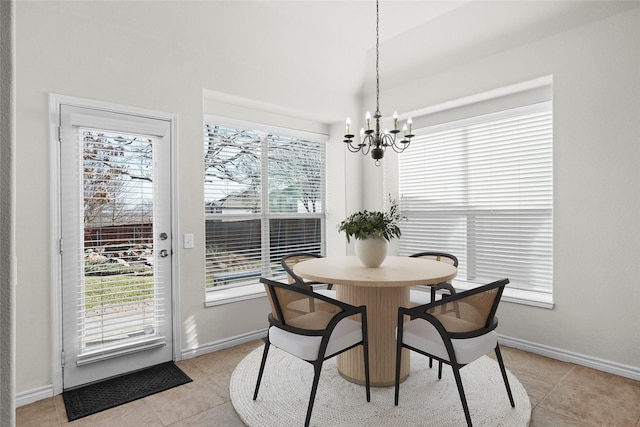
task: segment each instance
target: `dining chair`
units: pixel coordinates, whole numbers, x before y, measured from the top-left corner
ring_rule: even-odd
[[[269,327],[253,399],[256,401],[270,346],[274,346],[313,365],[314,374],[304,427],[309,425],[322,367],[324,361],[359,345],[363,346],[366,401],[370,403],[370,386],[367,323],[367,312],[365,306],[356,307],[315,292],[298,283],[286,284],[261,277],[271,306],[271,312],[268,316]],[[311,309],[307,311],[298,309],[300,302],[306,302]],[[326,306],[333,306],[335,310],[326,310]]]
[[[286,272],[289,283],[297,282],[308,286],[314,291],[322,294],[334,299],[336,299],[336,291],[332,289],[334,284],[326,284],[326,289],[314,289],[312,285],[325,284],[321,282],[307,280],[295,274],[293,268],[295,264],[311,259],[320,258],[323,256],[318,254],[305,252],[298,252],[285,255],[281,258],[281,264]]]
[[[498,320],[495,315],[504,287],[510,282],[507,278],[483,286],[459,293],[425,305],[409,308],[399,307],[398,312],[395,386],[395,406],[399,402],[400,370],[402,349],[405,348],[433,358],[439,361],[438,379],[442,379],[442,363],[449,364],[452,368],[468,426],[472,426],[471,419],[460,375],[461,368],[483,356],[493,349],[501,371],[511,406],[515,405],[497,339],[496,329]],[[411,320],[404,324],[405,316],[409,316]]]
[[[457,293],[450,282],[443,282],[433,285],[429,285],[430,289],[430,295],[424,291],[413,288],[410,289],[410,302],[412,306],[423,305],[435,300],[437,290],[446,289],[452,295]],[[430,259],[441,262],[445,262],[450,264],[457,268],[458,264],[458,259],[453,255],[445,252],[427,251],[409,255],[413,258],[423,258]]]

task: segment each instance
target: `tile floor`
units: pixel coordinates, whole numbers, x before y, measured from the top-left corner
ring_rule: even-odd
[[[177,363],[194,381],[188,384],[118,407],[68,423],[61,395],[18,408],[16,418],[17,426],[59,426],[63,425],[90,426],[144,427],[149,426],[217,426],[226,427],[245,426],[234,411],[229,397],[228,384],[234,368],[243,357],[262,343],[258,340]],[[520,381],[527,391],[531,401],[533,427],[552,426],[579,426],[640,427],[640,382],[510,348],[502,347],[506,366]]]

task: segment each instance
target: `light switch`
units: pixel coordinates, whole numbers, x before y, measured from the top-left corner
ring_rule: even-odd
[[[190,249],[194,248],[194,235],[190,233],[186,233],[185,235],[184,233],[184,248],[186,249]]]

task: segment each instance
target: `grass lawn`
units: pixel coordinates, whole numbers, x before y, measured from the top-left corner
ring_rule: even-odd
[[[101,306],[128,303],[140,302],[152,299],[154,295],[154,280],[153,276],[149,276],[129,275],[124,274],[120,275],[98,276],[85,276],[85,309],[87,310]]]

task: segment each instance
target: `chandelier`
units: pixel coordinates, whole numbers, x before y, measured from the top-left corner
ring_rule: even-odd
[[[365,117],[366,128],[360,129],[360,143],[353,143],[354,136],[351,131],[351,122],[350,118],[346,118],[346,132],[344,141],[351,152],[362,152],[365,156],[370,152],[372,157],[375,161],[376,166],[380,166],[380,161],[383,157],[387,147],[391,147],[395,152],[400,153],[404,151],[410,144],[411,139],[414,135],[412,133],[412,121],[410,116],[402,129],[403,136],[401,140],[398,140],[398,135],[401,131],[398,127],[398,114],[394,111],[393,118],[393,127],[391,130],[385,129],[381,133],[380,126],[380,120],[382,116],[379,105],[379,8],[378,0],[376,0],[376,110],[373,117],[375,121],[375,129],[372,128],[371,115],[368,110]]]

